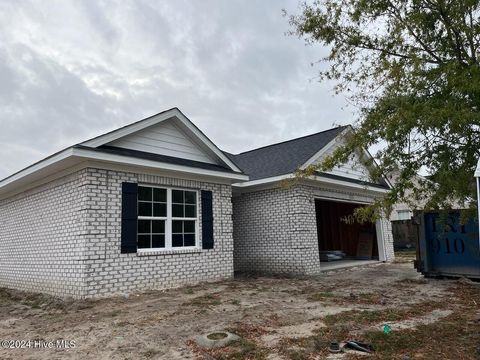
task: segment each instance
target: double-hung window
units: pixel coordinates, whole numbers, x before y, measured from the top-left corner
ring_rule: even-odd
[[[138,186],[138,195],[137,247],[141,250],[166,250],[196,247],[198,242],[198,195],[197,191],[191,190],[177,189],[156,187]]]

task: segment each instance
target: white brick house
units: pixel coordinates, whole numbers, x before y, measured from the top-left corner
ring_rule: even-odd
[[[365,204],[384,193],[389,184],[383,182],[369,183],[365,181],[366,170],[354,161],[327,174],[321,174],[290,188],[280,187],[279,182],[300,167],[318,160],[334,147],[344,127],[237,155],[222,152],[176,108],[175,108],[68,148],[0,181],[0,286],[78,298],[106,296],[111,294],[179,286],[198,282],[233,277],[234,270],[307,274],[314,274],[320,271],[321,238],[339,234],[322,234],[329,227],[321,223],[320,207],[334,205],[318,201],[333,200],[337,203]],[[371,255],[382,261],[393,259],[393,251],[389,223],[383,219],[374,226],[376,247]]]
[[[177,109],[172,109],[149,118],[62,151],[5,179],[0,182],[0,286],[78,298],[101,296],[145,289],[165,288],[203,281],[233,277],[233,256],[231,183],[249,179],[228,158]]]
[[[361,158],[371,156],[365,151],[359,151],[349,162],[326,173],[319,173],[307,179],[285,184],[285,180],[294,177],[295,170],[305,168],[320,161],[342,143],[345,133],[352,130],[350,126],[344,126],[296,139],[229,156],[251,179],[246,182],[238,183],[233,185],[234,262],[236,271],[252,271],[272,273],[307,274],[318,274],[323,268],[319,253],[334,251],[342,251],[353,265],[351,259],[368,259],[388,262],[394,258],[391,224],[387,218],[380,219],[374,224],[350,224],[341,220],[353,214],[353,209],[373,202],[375,198],[383,196],[390,186],[386,178],[376,182],[369,182],[368,170]],[[362,236],[368,238],[371,248],[359,256],[359,243]]]

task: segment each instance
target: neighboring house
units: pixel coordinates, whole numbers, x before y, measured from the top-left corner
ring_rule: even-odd
[[[419,201],[413,199],[413,194],[412,190],[407,189],[406,193],[406,197],[412,199],[411,203],[415,203],[415,208],[410,204],[406,202],[400,202],[395,204],[392,210],[390,217],[390,221],[403,221],[410,220],[413,215],[415,210],[424,208],[426,201]],[[389,180],[392,184],[395,184],[400,174],[399,171],[391,171],[387,176]],[[424,180],[421,176],[417,175],[417,176],[413,178],[413,182],[414,186],[420,185],[420,181]]]
[[[249,179],[237,166],[177,109],[172,109],[61,151],[5,179],[0,182],[0,286],[78,298],[101,296],[147,289],[172,287],[195,282],[228,278],[233,276],[233,256],[231,184]]]
[[[250,177],[249,181],[233,185],[234,251],[235,270],[277,273],[315,274],[321,271],[320,252],[333,251],[341,251],[351,258],[363,257],[387,261],[394,259],[392,232],[390,221],[384,217],[373,224],[359,224],[341,220],[351,216],[356,207],[372,203],[375,198],[383,196],[390,186],[387,179],[372,183],[368,181],[368,170],[363,164],[362,158],[371,156],[365,151],[358,152],[348,163],[338,167],[327,173],[318,173],[316,176],[286,185],[285,180],[293,177],[296,170],[319,162],[327,155],[333,152],[342,142],[346,132],[351,131],[351,127],[346,126],[291,140],[235,155],[228,156]]]
[[[350,215],[355,207],[367,204],[385,193],[390,185],[385,181],[367,183],[368,170],[355,159],[329,173],[323,173],[285,188],[280,183],[298,168],[313,164],[335,149],[349,127],[342,127],[236,155],[230,155],[221,151],[178,110],[174,108],[63,150],[0,181],[0,286],[78,298],[93,297],[150,289],[166,288],[199,282],[233,277],[234,270],[310,274],[320,272],[320,251],[338,249],[355,258],[361,249],[361,255],[387,261],[393,258],[391,231],[387,219],[381,219],[375,224],[344,223],[341,219]],[[365,151],[357,156],[369,156]]]

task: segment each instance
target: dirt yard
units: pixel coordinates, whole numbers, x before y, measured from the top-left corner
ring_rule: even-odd
[[[315,278],[289,278],[243,277],[231,280],[166,291],[159,291],[95,301],[63,301],[48,297],[4,290],[0,290],[0,340],[73,340],[76,347],[68,349],[0,349],[0,359],[272,359],[364,359],[366,355],[359,355],[351,352],[338,355],[329,355],[327,347],[330,342],[354,339],[371,344],[376,350],[369,359],[480,359],[480,287],[467,281],[425,279],[414,271],[409,259],[402,257],[395,263],[326,274]],[[196,335],[217,330],[228,330],[241,336],[240,340],[227,347],[213,350],[201,348],[193,341]],[[383,324],[389,324],[393,331],[387,335],[382,332]]]

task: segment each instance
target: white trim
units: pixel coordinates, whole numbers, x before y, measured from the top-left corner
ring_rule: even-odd
[[[320,182],[339,186],[352,188],[365,190],[373,192],[382,193],[386,193],[390,190],[382,188],[359,184],[345,180],[333,179],[327,177],[321,176],[312,176],[301,180],[306,181]],[[294,174],[286,174],[288,175],[283,175],[267,178],[249,181],[244,182],[240,183],[234,183],[232,186],[239,189],[244,189],[262,185],[275,183],[280,181],[294,178]]]
[[[69,157],[73,155],[73,148],[68,148],[54,155],[39,162],[16,173],[0,181],[0,188],[1,188],[22,178],[42,169],[48,166],[56,163]]]
[[[144,183],[139,183],[138,186],[141,187],[163,189],[167,191],[167,200],[166,204],[167,212],[167,217],[143,216],[138,216],[136,221],[141,220],[160,220],[165,221],[165,230],[164,234],[165,248],[137,248],[137,253],[158,253],[167,252],[169,253],[182,252],[186,250],[200,250],[199,233],[199,224],[200,218],[199,213],[200,203],[199,205],[200,197],[200,193],[198,189],[165,186],[161,185],[152,185]],[[177,190],[195,192],[196,196],[196,217],[192,218],[185,218],[173,217],[172,210],[173,201],[172,198],[172,190]],[[172,223],[176,220],[195,221],[195,246],[189,246],[173,247],[172,244],[172,234],[173,236]],[[138,243],[138,236],[139,234],[137,229],[137,245]],[[137,207],[139,201],[137,198]],[[151,229],[150,235],[152,235],[152,231]]]
[[[95,148],[131,134],[162,122],[168,119],[176,118],[192,133],[211,151],[235,172],[242,172],[230,159],[189,120],[181,111],[176,108],[174,108],[161,113],[119,129],[115,130],[111,132],[83,142],[81,145]]]
[[[480,177],[480,158],[477,163],[477,164],[474,174],[475,177]]]
[[[326,201],[344,203],[354,204],[363,205],[371,205],[373,201],[371,202],[355,200],[343,199],[332,197],[324,196],[320,196],[314,195],[314,199],[322,200]]]
[[[127,165],[119,163],[110,163],[102,161],[91,160],[89,161],[84,161],[85,167],[108,170],[113,171],[126,172],[157,176],[159,175],[167,177],[202,182],[209,182],[229,185],[233,182],[237,182],[238,180],[227,179],[222,177],[212,177],[210,176],[192,173],[181,173],[169,170],[161,170],[161,175],[159,169],[150,168],[134,165]]]
[[[308,166],[312,165],[324,155],[329,149],[340,141],[339,138],[344,135],[348,132],[352,131],[352,127],[350,125],[340,133],[326,145],[322,148],[305,162],[304,164],[300,166],[300,170],[305,170]],[[368,150],[362,149],[363,155],[372,160],[375,165],[377,165],[373,157]],[[388,178],[384,175],[383,178],[391,188],[392,185]],[[357,155],[362,156],[358,152]],[[480,175],[480,169],[479,172]]]
[[[247,175],[211,170],[190,167],[188,166],[165,163],[152,160],[140,159],[127,156],[99,152],[94,150],[80,149],[72,149],[74,150],[72,155],[74,156],[96,160],[119,163],[138,166],[147,167],[158,169],[167,170],[190,173],[231,179],[244,180],[249,180]]]
[[[325,183],[336,185],[353,188],[367,190],[367,191],[383,193],[387,193],[390,189],[385,189],[383,188],[365,185],[360,184],[344,180],[334,179],[322,176],[313,176],[313,179],[308,179],[306,180],[315,181],[319,181]]]
[[[379,261],[383,261],[383,262],[387,261],[387,258],[385,246],[385,239],[382,224],[382,220],[380,219],[378,220],[377,220],[375,224],[376,230],[377,240],[377,244],[379,257]]]
[[[126,156],[103,153],[93,150],[69,148],[56,154],[18,172],[0,181],[0,198],[6,197],[6,194],[14,194],[45,183],[45,179],[53,180],[63,174],[67,174],[73,172],[69,168],[78,169],[90,166],[93,167],[111,168],[118,171],[129,171],[119,165],[126,165],[138,168],[136,171],[154,174],[153,171],[158,170],[169,172],[171,177],[182,176],[178,173],[189,174],[191,179],[195,180],[208,182],[214,179],[222,179],[226,183],[244,181],[249,179],[247,175],[235,173],[203,169],[148,160],[138,159]],[[19,188],[17,186],[6,191],[2,191],[5,187],[23,179],[49,167],[66,160],[73,160],[79,163],[63,164],[64,169],[57,169],[50,173],[45,175],[42,179],[38,178],[31,180],[26,179],[29,184],[24,184]],[[87,162],[91,160],[92,164]]]
[[[202,169],[147,160],[141,160],[124,156],[96,153],[92,151],[71,147],[50,156],[14,174],[7,177],[0,181],[0,189],[61,161],[71,157],[75,157],[119,163],[173,171],[241,181],[245,181],[250,178],[246,175],[242,174],[242,171],[222,152],[187,118],[177,109],[175,108],[130,125],[92,139],[84,142],[81,145],[88,147],[96,147],[163,121],[172,118],[176,118],[204,145],[230,168],[236,173],[232,173]]]
[[[118,139],[156,124],[160,123],[177,115],[180,111],[173,111],[176,109],[171,109],[161,113],[118,129],[99,136],[81,143],[79,144],[86,146],[95,148]]]
[[[232,186],[239,188],[246,188],[254,186],[267,184],[272,183],[279,181],[285,180],[290,178],[293,179],[293,174],[286,174],[288,175],[283,175],[272,177],[255,180],[243,182],[241,183],[234,183]]]
[[[382,220],[380,219],[373,224],[375,227],[377,243],[377,246],[379,261],[386,261],[386,257],[385,242],[384,235],[382,227]],[[318,196],[314,195],[314,200],[324,200],[333,202],[346,203],[360,205],[369,205],[372,203],[353,200],[341,199],[331,198],[323,196]],[[315,216],[317,216],[317,212],[315,209]]]
[[[334,145],[339,141],[339,137],[343,135],[348,131],[351,131],[351,127],[349,126],[340,133],[333,139],[323,147],[311,157],[302,165],[300,167],[301,171],[305,169],[316,161]]]

